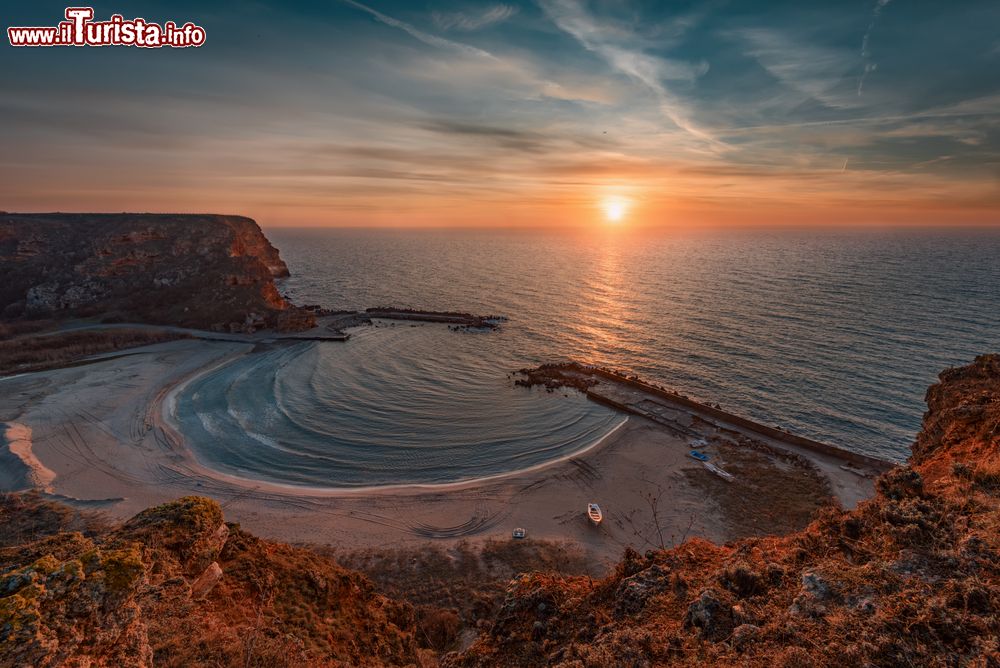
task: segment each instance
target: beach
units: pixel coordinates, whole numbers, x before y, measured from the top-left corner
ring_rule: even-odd
[[[673,545],[695,535],[722,542],[747,535],[775,533],[805,524],[816,509],[832,500],[848,508],[871,495],[875,471],[849,466],[826,454],[740,446],[734,425],[715,425],[693,414],[683,420],[705,438],[705,451],[737,477],[733,483],[722,480],[689,455],[694,438],[667,427],[654,416],[621,411],[610,431],[572,455],[508,474],[450,484],[326,489],[278,484],[220,472],[198,462],[177,426],[175,396],[190,382],[225,365],[242,363],[257,353],[262,335],[224,340],[183,339],[99,357],[84,365],[0,379],[0,418],[5,424],[5,489],[38,488],[51,497],[124,519],[150,506],[188,495],[206,495],[222,503],[228,518],[259,535],[287,542],[316,544],[344,550],[416,546],[511,537],[513,528],[525,528],[530,539],[565,540],[579,544],[596,563],[611,565],[628,545],[641,550]],[[590,501],[601,503],[605,519],[599,527],[589,524],[584,511]],[[351,345],[347,343],[298,343],[294,345]]]

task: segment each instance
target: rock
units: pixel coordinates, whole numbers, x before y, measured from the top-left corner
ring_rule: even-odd
[[[789,613],[795,616],[804,616],[819,617],[826,614],[827,608],[823,603],[833,598],[833,590],[829,582],[819,575],[813,572],[805,572],[802,576],[802,586],[789,609]]]
[[[702,637],[711,640],[718,640],[728,635],[733,627],[734,617],[732,607],[723,601],[715,590],[707,589],[702,591],[698,598],[689,605],[684,621],[685,627],[698,629]]]
[[[830,597],[831,593],[831,588],[827,581],[820,576],[813,572],[807,572],[802,574],[802,590],[820,600],[824,600]]]
[[[223,571],[217,562],[212,562],[198,578],[191,584],[191,597],[194,601],[203,599],[207,596],[222,577]]]
[[[735,628],[730,638],[730,642],[734,649],[740,649],[753,642],[759,637],[760,628],[752,624],[742,624]]]
[[[223,521],[222,511],[217,502],[203,497],[189,496],[145,510],[126,522],[123,529],[134,539],[140,540],[150,546],[163,546],[176,553],[184,567],[185,574],[189,576],[202,573],[213,561],[217,561],[230,531]]]
[[[58,310],[58,285],[54,283],[44,283],[29,288],[26,294],[26,310],[28,313],[35,314]]]
[[[615,611],[617,615],[630,614],[635,614],[644,608],[649,599],[666,591],[671,588],[670,572],[657,564],[622,580],[618,587],[615,595],[616,603]]]
[[[215,531],[213,532],[208,540],[208,549],[216,554],[221,553],[230,533],[229,528],[225,523],[221,523]]]
[[[760,593],[767,588],[765,577],[748,564],[743,562],[738,562],[725,568],[720,575],[719,582],[724,588],[732,592],[741,598],[746,598]]]
[[[102,297],[105,291],[99,283],[92,281],[86,281],[82,283],[69,286],[65,291],[60,299],[59,305],[61,309],[74,310],[97,301]]]

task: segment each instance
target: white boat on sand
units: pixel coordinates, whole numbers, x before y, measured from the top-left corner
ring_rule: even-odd
[[[594,503],[588,503],[587,514],[590,521],[595,525],[599,525],[603,519],[603,514],[598,504]]]

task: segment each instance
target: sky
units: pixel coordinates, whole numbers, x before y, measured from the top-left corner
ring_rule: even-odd
[[[160,23],[193,21],[207,30],[205,46],[187,49],[89,48],[12,48],[3,35],[0,59],[0,209],[11,211],[138,211],[230,213],[251,216],[266,226],[525,226],[626,224],[640,226],[790,225],[1000,225],[1000,4],[994,0],[946,2],[903,0],[641,2],[637,0],[534,0],[527,2],[336,0],[301,2],[119,2],[93,4],[98,21],[116,13]],[[64,3],[3,1],[2,26],[53,26],[63,18]]]

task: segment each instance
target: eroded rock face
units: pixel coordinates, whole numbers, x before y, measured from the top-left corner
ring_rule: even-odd
[[[279,326],[302,329],[314,326],[314,318],[284,301],[274,284],[274,278],[289,275],[287,266],[253,220],[236,216],[147,214],[0,214],[0,313],[4,317],[56,317],[93,316],[221,330]]]

